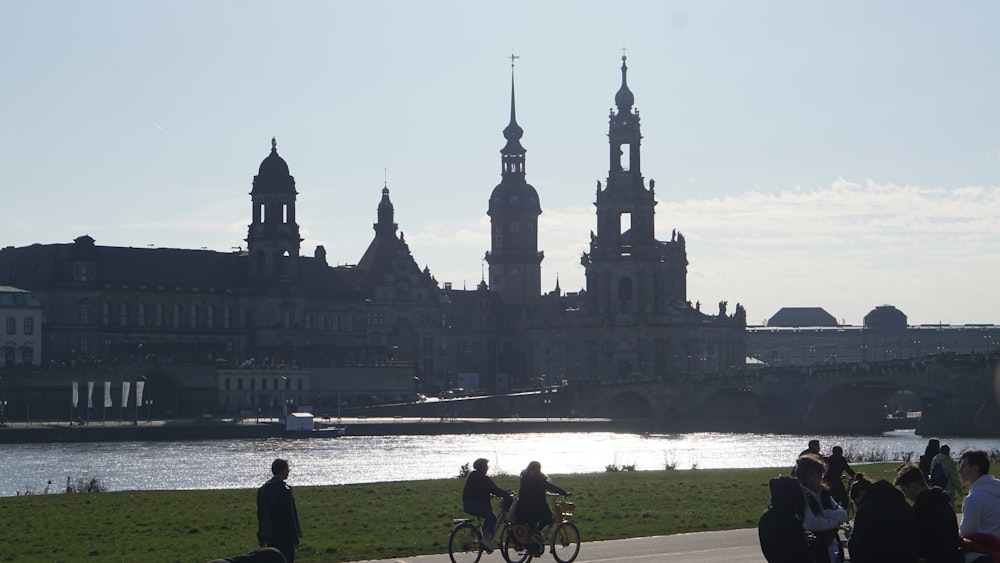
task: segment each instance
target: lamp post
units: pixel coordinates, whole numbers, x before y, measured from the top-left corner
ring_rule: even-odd
[[[286,397],[286,391],[288,387],[288,378],[285,376],[280,376],[283,381],[282,392],[282,413],[283,417],[287,418],[287,414],[288,404]]]
[[[148,424],[151,424],[151,410],[153,403],[154,402],[150,399],[151,400],[146,400],[145,403],[147,407],[147,420]]]

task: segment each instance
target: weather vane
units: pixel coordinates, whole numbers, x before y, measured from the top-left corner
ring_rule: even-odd
[[[520,58],[521,57],[516,55],[512,52],[511,57],[510,55],[511,62],[511,66],[513,69],[516,60]]]

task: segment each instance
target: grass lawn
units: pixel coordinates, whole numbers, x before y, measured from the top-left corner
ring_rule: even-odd
[[[256,548],[255,492],[251,490],[212,490],[208,491],[145,491],[36,495],[0,498],[0,537],[6,538],[0,561],[33,562],[195,562],[240,554]],[[788,471],[788,467],[764,469],[616,472],[550,476],[553,482],[572,492],[576,508],[575,520],[584,542],[676,533],[753,527],[769,502],[768,479]],[[304,536],[296,560],[303,562],[353,561],[446,552],[452,517],[461,517],[462,479],[456,479],[294,488]],[[897,463],[862,466],[871,479],[892,479]],[[517,476],[493,475],[498,486],[517,490]]]

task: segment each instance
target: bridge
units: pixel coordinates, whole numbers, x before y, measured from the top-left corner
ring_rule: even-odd
[[[881,431],[885,424],[885,405],[893,394],[906,389],[921,399],[922,418],[917,429],[921,434],[997,435],[1000,431],[1000,411],[995,385],[999,385],[998,354],[945,354],[906,360],[785,367],[760,367],[719,374],[672,379],[668,378],[575,382],[568,385],[558,403],[563,408],[570,407],[573,415],[586,417],[645,418],[667,429],[811,433],[868,433]]]

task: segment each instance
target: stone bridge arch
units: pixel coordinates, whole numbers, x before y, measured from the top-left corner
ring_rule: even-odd
[[[652,406],[649,401],[644,395],[634,391],[624,391],[610,395],[607,399],[603,409],[608,417],[613,418],[651,418],[653,411]]]

